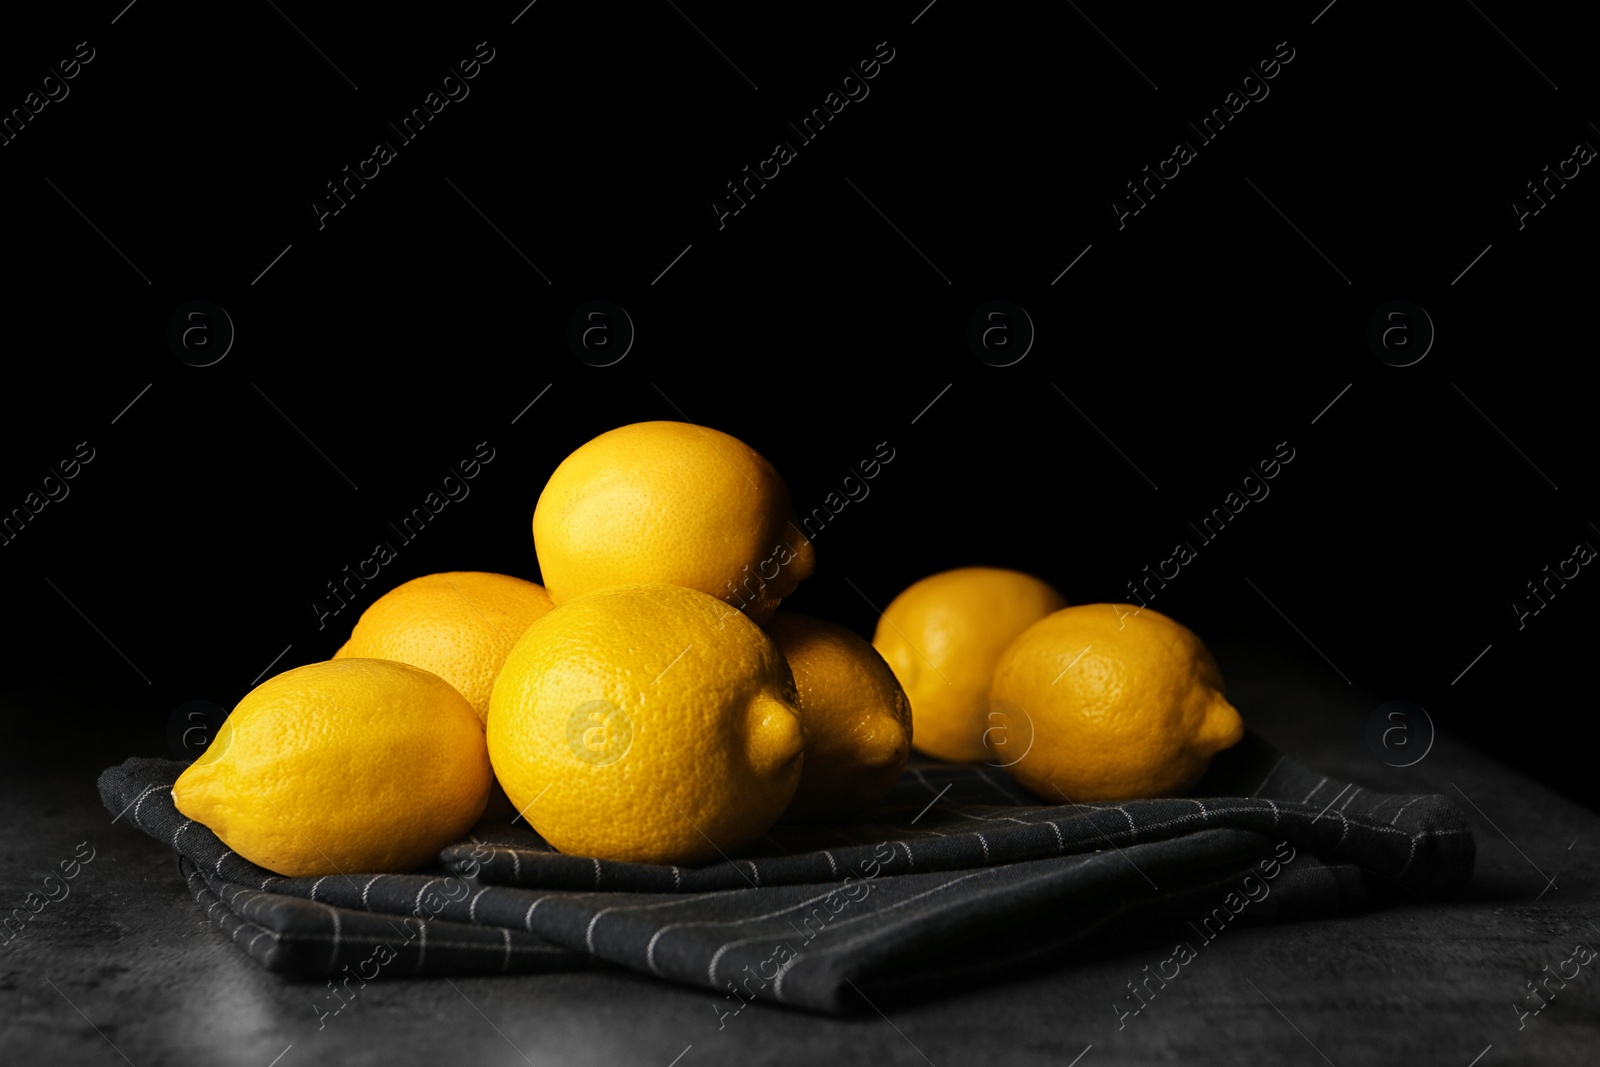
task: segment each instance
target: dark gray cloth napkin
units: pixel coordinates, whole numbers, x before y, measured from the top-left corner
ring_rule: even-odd
[[[185,763],[136,757],[102,773],[98,786],[106,809],[173,848],[190,892],[205,915],[260,965],[287,974],[364,982],[383,976],[563,970],[605,962],[719,992],[732,1012],[754,997],[839,1014],[880,996],[909,997],[1022,966],[1063,962],[1108,936],[1172,929],[1195,953],[1233,922],[1329,916],[1393,898],[1437,902],[1459,891],[1471,876],[1475,845],[1465,814],[1442,795],[1383,795],[1318,774],[1251,735],[1219,757],[1190,797],[1106,803],[1040,803],[994,767],[914,760],[872,817],[820,826],[778,826],[749,850],[698,868],[623,863],[559,854],[524,825],[481,823],[467,839],[443,850],[436,870],[409,874],[344,873],[315,878],[285,878],[245,861],[203,826],[177,813],[169,791]]]

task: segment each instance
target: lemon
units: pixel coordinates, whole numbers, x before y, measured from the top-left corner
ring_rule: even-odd
[[[975,761],[989,758],[982,737],[990,725],[984,716],[995,664],[1009,643],[1033,623],[1068,603],[1060,593],[1040,579],[1018,571],[986,567],[965,567],[935,574],[910,585],[887,606],[877,626],[872,642],[887,662],[910,698],[914,722],[913,747],[925,754],[950,761]]]
[[[461,838],[483,812],[492,779],[483,730],[467,700],[443,679],[419,668],[391,661],[355,658],[313,663],[274,676],[251,691],[235,707],[204,754],[180,775],[171,791],[178,811],[211,829],[230,849],[252,862],[285,876],[399,872],[430,865],[443,847]]]
[[[524,630],[553,606],[543,586],[510,576],[485,572],[448,572],[427,575],[405,582],[379,597],[359,618],[348,641],[334,655],[335,659],[351,657],[387,659],[418,666],[445,679],[465,697],[482,722],[486,722],[492,686],[512,646]]]
[[[814,568],[813,546],[798,527],[787,487],[771,464],[741,440],[719,431],[679,422],[657,421],[626,425],[597,436],[573,452],[553,471],[536,504],[531,527],[543,579],[555,605],[589,592],[624,584],[665,583],[696,589],[745,611],[762,623]]]
[[[1223,695],[1223,678],[1211,653],[1191,630],[1152,609],[1110,603],[1065,607],[1032,625],[1007,648],[995,669],[992,691],[991,747],[1009,762],[1008,771],[1029,790],[1048,800],[1093,801],[1179,795],[1199,780],[1216,752],[1236,744],[1244,734],[1241,716]]]
[[[513,804],[545,840],[563,852],[604,859],[693,865],[728,854],[767,832],[788,806],[801,776],[804,739],[793,676],[774,643],[747,616],[708,594],[680,586],[653,584],[612,587],[561,604],[532,625],[517,642],[492,691],[487,737],[492,766]]]
[[[864,639],[842,626],[806,615],[779,611],[765,625],[795,677],[801,718],[806,730],[805,758],[799,786],[784,818],[795,821],[817,821],[847,817],[867,811],[885,795],[899,776],[909,755],[912,729],[911,707],[903,689],[879,653]]]

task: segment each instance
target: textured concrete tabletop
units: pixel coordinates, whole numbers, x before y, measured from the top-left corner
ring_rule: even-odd
[[[5,697],[7,775],[0,894],[15,907],[64,861],[78,863],[67,895],[34,914],[0,953],[0,1026],[8,1063],[269,1064],[425,1062],[670,1065],[844,1062],[961,1064],[1241,1063],[1590,1063],[1600,1034],[1600,982],[1579,943],[1600,944],[1594,886],[1600,819],[1440,731],[1425,759],[1405,770],[1385,766],[1366,743],[1371,703],[1286,645],[1247,652],[1218,648],[1239,707],[1266,736],[1305,762],[1378,790],[1442,792],[1471,812],[1478,843],[1478,867],[1466,894],[1450,903],[1406,902],[1334,920],[1227,929],[1136,1015],[1121,1015],[1129,984],[1170,953],[1168,932],[918,1003],[880,1004],[883,1013],[841,1020],[756,1003],[723,1020],[714,996],[613,969],[548,975],[383,981],[361,989],[339,1013],[319,1019],[321,983],[289,981],[255,966],[192,905],[167,848],[112,820],[94,794],[95,773],[128,753],[123,738],[71,738],[73,716],[95,693],[11,692]]]

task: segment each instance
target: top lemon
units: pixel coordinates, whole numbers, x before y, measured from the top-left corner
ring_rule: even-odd
[[[1123,604],[1093,604],[1065,608],[1032,625],[1009,646],[996,667],[992,689],[990,746],[1017,781],[1046,800],[1079,802],[1179,795],[1197,782],[1217,752],[1238,742],[1243,736],[1243,720],[1223,695],[1223,680],[1212,654],[1191,630],[1152,609]]]
[[[542,586],[503,574],[483,572],[446,572],[419,577],[401,584],[376,600],[359,618],[348,641],[334,655],[335,659],[354,657],[385,659],[411,664],[443,677],[466,698],[482,723],[486,722],[490,696],[497,676],[514,643],[531,624],[554,606]]]
[[[814,568],[814,548],[798,527],[788,488],[770,463],[742,441],[719,431],[679,422],[657,421],[624,425],[581,445],[556,468],[539,497],[531,525],[544,585],[558,606],[586,593],[618,585],[662,583],[687,587],[721,599],[762,623]]]
[[[914,722],[913,747],[926,755],[953,761],[974,761],[988,758],[982,735],[991,724],[984,717],[994,666],[1009,643],[1030,625],[1068,603],[1056,589],[1036,577],[1012,570],[986,567],[966,567],[938,573],[912,584],[887,605],[872,640],[909,696]]]

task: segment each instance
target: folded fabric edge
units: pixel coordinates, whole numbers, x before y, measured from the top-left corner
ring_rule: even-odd
[[[838,1013],[869,1013],[879,1007],[918,1003],[982,983],[1026,978],[1074,962],[1148,951],[1154,954],[1150,962],[1191,963],[1232,926],[1263,926],[1314,920],[1366,910],[1370,905],[1369,885],[1358,868],[1327,864],[1305,853],[1281,866],[1277,892],[1261,867],[1276,854],[1263,836],[1259,855],[1241,864],[1236,853],[1220,863],[1202,861],[1160,871],[1164,884],[1174,875],[1205,878],[1154,898],[1128,899],[1111,884],[1087,899],[1074,899],[1071,919],[1050,911],[1055,901],[1042,897],[1007,917],[964,931],[957,942],[940,945],[936,951],[897,959],[862,957],[840,972],[834,1000],[822,1009]],[[972,963],[1009,946],[997,959]],[[1108,989],[1108,1000],[1122,993]],[[1136,967],[1129,978],[1143,977]]]
[[[507,928],[357,911],[237,885],[214,877],[180,854],[177,865],[201,912],[261,967],[292,978],[343,978],[363,983],[380,977],[551,971],[581,969],[592,966],[593,957],[554,944],[537,935]]]

